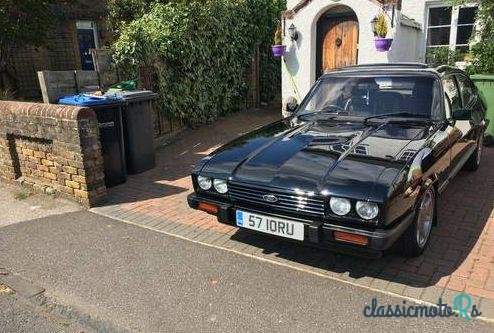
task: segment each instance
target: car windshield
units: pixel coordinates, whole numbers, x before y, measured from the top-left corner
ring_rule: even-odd
[[[298,115],[326,113],[331,115],[335,114],[356,117],[385,117],[396,116],[408,118],[424,118],[429,119],[438,117],[437,112],[442,108],[438,107],[434,92],[437,88],[437,80],[428,76],[376,76],[372,77],[352,76],[333,76],[322,79],[316,86],[310,95],[301,106]]]

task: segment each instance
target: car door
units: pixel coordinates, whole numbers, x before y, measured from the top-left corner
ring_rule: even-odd
[[[468,157],[465,157],[471,144],[469,137],[471,135],[472,127],[469,120],[452,120],[453,112],[462,110],[463,104],[460,89],[455,75],[451,74],[445,76],[442,80],[445,93],[447,116],[449,120],[448,132],[451,154],[450,177],[457,173],[465,162]]]
[[[452,120],[453,113],[462,109],[463,106],[459,87],[455,75],[447,75],[442,79],[445,96],[446,115],[449,120],[447,131],[449,139],[451,162],[449,169],[449,178],[458,172],[461,167],[462,152],[466,145],[466,134],[469,132],[470,128],[468,121],[456,121]]]

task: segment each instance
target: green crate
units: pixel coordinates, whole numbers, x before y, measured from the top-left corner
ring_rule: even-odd
[[[473,80],[480,92],[482,97],[488,108],[486,117],[491,121],[487,129],[486,134],[494,138],[494,75],[472,75],[471,78]]]

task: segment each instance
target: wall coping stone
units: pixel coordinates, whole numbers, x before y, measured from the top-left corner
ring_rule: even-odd
[[[4,116],[11,115],[17,115],[50,118],[54,118],[62,120],[79,120],[89,118],[96,118],[96,114],[91,108],[56,104],[46,104],[25,102],[9,101],[0,101],[0,115]]]

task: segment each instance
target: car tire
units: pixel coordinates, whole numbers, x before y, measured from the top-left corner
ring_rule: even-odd
[[[463,168],[464,170],[471,171],[476,171],[479,167],[480,166],[483,149],[484,136],[482,132],[477,141],[477,146],[475,150],[465,164]]]
[[[424,191],[420,197],[416,208],[414,221],[413,222],[404,233],[399,241],[399,250],[401,254],[406,257],[418,257],[423,253],[429,242],[432,228],[436,223],[437,216],[436,211],[437,205],[436,196],[436,192],[433,186],[431,186]]]

